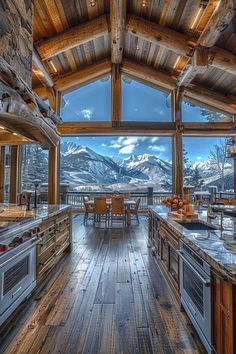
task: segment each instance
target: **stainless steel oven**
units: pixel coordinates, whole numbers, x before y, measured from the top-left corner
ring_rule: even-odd
[[[23,300],[29,295],[36,284],[36,249],[37,237],[35,236],[30,239],[19,246],[0,256],[0,325],[4,322]]]
[[[181,303],[191,320],[208,353],[213,353],[212,344],[211,310],[211,272],[210,265],[195,253],[188,245],[181,241],[178,253],[180,257],[180,283]]]

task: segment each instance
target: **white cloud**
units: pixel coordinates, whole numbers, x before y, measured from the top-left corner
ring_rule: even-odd
[[[135,148],[135,145],[133,144],[129,145],[127,145],[123,147],[119,150],[119,154],[129,154],[133,152]]]
[[[204,158],[201,156],[197,156],[197,160],[202,160]]]
[[[81,111],[81,112],[85,119],[90,120],[92,116],[92,112],[93,113],[91,109],[84,109],[82,110]]]
[[[159,138],[157,137],[153,137],[151,140],[152,143],[156,143],[154,142],[158,141]]]
[[[166,150],[165,146],[161,145],[152,145],[148,146],[148,149],[156,152],[165,152]]]
[[[101,144],[102,147],[106,147],[107,145],[104,143]]]

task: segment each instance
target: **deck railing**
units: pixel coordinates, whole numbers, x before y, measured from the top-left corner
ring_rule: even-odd
[[[111,192],[104,192],[86,191],[82,192],[74,191],[68,191],[60,194],[60,203],[65,204],[71,205],[73,209],[74,208],[81,211],[84,209],[83,202],[83,197],[87,197],[92,200],[95,196],[103,194],[114,194]],[[141,198],[140,206],[140,210],[145,211],[148,205],[161,205],[162,200],[172,195],[172,191],[164,192],[158,192],[138,191],[131,191],[130,194],[130,199],[135,200],[139,197]],[[226,199],[236,199],[236,193],[230,192],[216,192],[214,196],[203,196],[208,201],[214,200],[215,198]],[[47,203],[47,193],[42,193],[39,198],[39,203]],[[193,195],[193,200],[196,197]]]

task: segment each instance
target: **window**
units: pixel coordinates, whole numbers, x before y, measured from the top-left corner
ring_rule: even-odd
[[[182,103],[182,120],[185,122],[213,122],[228,121],[232,119],[232,117],[223,113],[215,111],[209,108],[209,109],[199,105],[200,104],[193,103],[189,101],[183,100]]]
[[[22,148],[22,190],[32,190],[34,187],[34,180],[38,179],[43,183],[48,183],[48,150],[44,150],[38,145],[23,145]]]
[[[102,79],[96,81],[65,94],[64,93],[61,112],[61,116],[64,121],[90,122],[97,121],[106,121],[111,120],[111,83],[110,76],[107,76]]]
[[[234,177],[233,170],[233,159],[225,157],[225,138],[207,137],[185,137],[183,141],[184,176],[184,184],[193,186],[195,190],[207,190],[211,186],[216,186],[219,191],[233,191],[233,181]]]
[[[61,143],[61,183],[68,183],[70,191],[143,191],[147,192],[147,187],[153,187],[155,191],[171,191],[172,179],[172,138],[168,137],[150,137],[138,136],[122,137],[112,136],[114,137],[92,137],[62,138]]]
[[[128,121],[163,122],[172,121],[171,108],[171,94],[165,92],[152,87],[130,78],[130,77],[123,75],[122,78],[122,120]]]

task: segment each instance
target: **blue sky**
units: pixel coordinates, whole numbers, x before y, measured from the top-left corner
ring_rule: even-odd
[[[107,121],[111,121],[111,106],[110,77],[108,76],[102,79],[82,87],[64,95],[65,104],[61,111],[61,116],[64,121],[77,121],[82,122]],[[123,77],[122,84],[122,116],[124,120],[149,121],[171,121],[170,98],[167,94],[127,77]],[[87,146],[99,153],[103,155],[124,158],[132,154],[138,155],[146,153],[155,155],[168,161],[172,161],[171,150],[171,138],[165,137],[83,137],[63,138],[63,141],[72,141],[77,144]],[[184,138],[184,145],[189,154],[190,161],[206,161],[213,146],[220,142],[220,138],[192,138]],[[184,103],[183,106],[183,119],[190,121],[206,121],[205,117],[201,117],[201,110],[198,106],[193,107]]]

